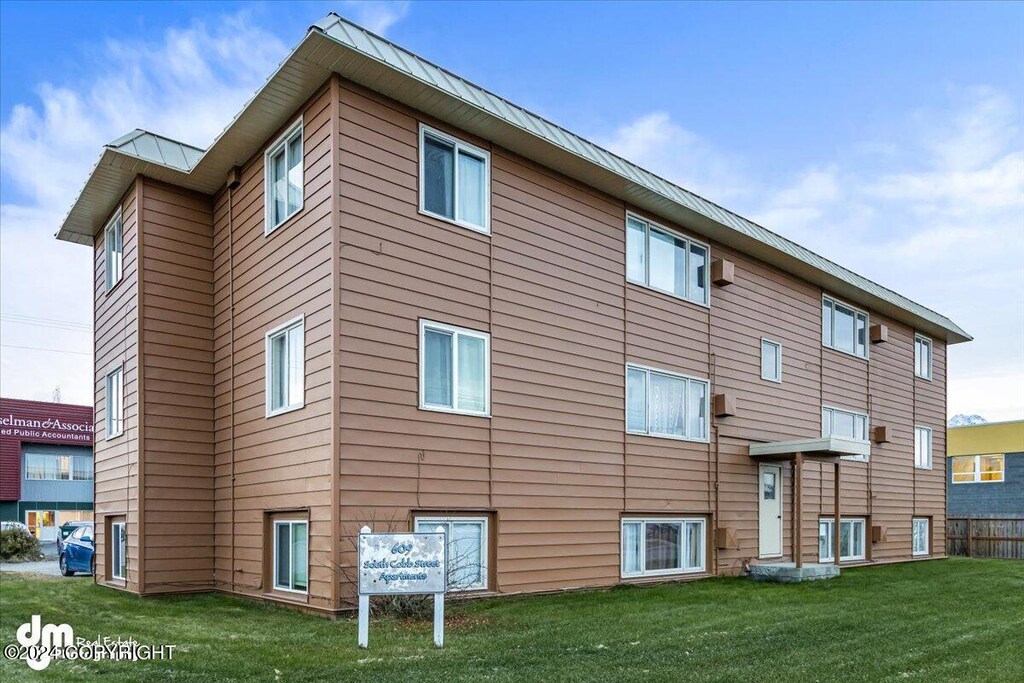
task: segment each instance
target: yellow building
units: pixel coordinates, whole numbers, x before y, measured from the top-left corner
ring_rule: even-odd
[[[949,428],[947,434],[947,455],[950,459],[947,501],[948,517],[1009,516],[1024,515],[1024,420],[1013,421]]]

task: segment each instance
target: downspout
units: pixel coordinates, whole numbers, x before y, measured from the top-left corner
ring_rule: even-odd
[[[229,305],[229,365],[230,369],[229,390],[229,443],[230,465],[230,556],[231,560],[229,577],[230,592],[236,592],[235,574],[235,418],[235,370],[234,357],[235,345],[233,257],[234,253],[233,224],[234,192],[240,182],[240,170],[235,166],[228,176],[228,233]]]

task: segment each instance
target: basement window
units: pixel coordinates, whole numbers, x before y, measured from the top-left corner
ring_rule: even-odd
[[[445,516],[441,517],[416,517],[414,525],[416,533],[434,532],[439,525],[445,532],[448,567],[448,589],[454,591],[485,590],[488,584],[488,526],[486,517],[466,517]]]
[[[866,558],[865,545],[865,519],[851,519],[841,518],[840,529],[840,535],[841,561],[851,561],[862,560]],[[824,518],[819,521],[819,558],[821,562],[834,562],[833,546],[834,536],[834,520],[830,518]]]
[[[303,124],[301,119],[269,148],[265,156],[265,193],[266,199],[265,234],[269,235],[274,230],[299,211],[303,205]]]
[[[928,518],[914,518],[912,521],[912,554],[915,556],[923,556],[930,554],[930,526]]]
[[[621,577],[626,578],[702,572],[705,568],[705,523],[703,519],[639,518],[623,518],[621,524]]]
[[[121,521],[111,523],[108,544],[110,555],[111,578],[124,581],[127,574],[127,546],[126,523]]]
[[[439,131],[420,125],[420,211],[425,214],[448,221],[479,232],[490,233],[489,189],[490,185],[490,154],[485,151]]]
[[[308,592],[308,520],[279,519],[274,521],[274,590],[303,593]]]

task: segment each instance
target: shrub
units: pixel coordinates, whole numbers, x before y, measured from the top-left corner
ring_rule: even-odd
[[[37,538],[23,529],[14,528],[0,530],[0,561],[11,562],[33,561],[42,559],[42,554],[39,542]]]

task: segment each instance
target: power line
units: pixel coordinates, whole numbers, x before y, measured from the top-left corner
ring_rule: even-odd
[[[3,348],[42,351],[49,352],[91,356],[93,352],[86,352],[67,350],[46,348],[40,347],[5,344],[0,344]]]
[[[91,324],[25,315],[15,314],[3,314],[0,318],[12,323],[54,328],[60,329],[90,331],[93,329]]]

